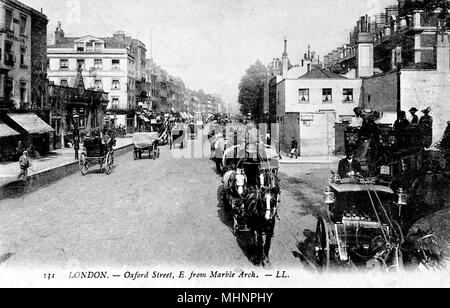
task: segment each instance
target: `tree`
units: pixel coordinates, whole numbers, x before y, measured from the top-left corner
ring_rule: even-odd
[[[428,19],[435,15],[435,11],[438,10],[441,12],[436,16],[440,19],[448,19],[448,15],[450,7],[450,3],[449,0],[420,0],[422,1],[414,0],[410,0],[405,2],[404,11],[410,14],[417,9],[425,11],[425,18]]]
[[[240,105],[240,110],[243,115],[248,115],[246,114],[251,113],[253,122],[254,121],[258,123],[262,115],[264,96],[264,86],[268,70],[266,66],[264,66],[259,60],[247,69],[246,74],[241,80],[239,86],[239,96],[238,101]]]

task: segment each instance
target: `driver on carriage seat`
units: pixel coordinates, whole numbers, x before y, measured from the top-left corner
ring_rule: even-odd
[[[347,149],[346,154],[346,158],[342,159],[339,163],[338,172],[339,176],[343,179],[346,178],[350,178],[361,173],[361,165],[359,161],[354,158],[354,152]]]

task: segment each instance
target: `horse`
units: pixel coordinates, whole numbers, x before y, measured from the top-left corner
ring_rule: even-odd
[[[223,178],[224,188],[223,203],[224,201],[224,209],[228,212],[232,212],[233,216],[233,233],[236,235],[241,228],[243,223],[243,219],[245,215],[245,201],[247,193],[248,193],[247,178],[243,170],[241,169],[231,169],[226,172]]]
[[[248,226],[252,235],[253,243],[255,250],[255,257],[256,263],[262,263],[263,266],[270,265],[270,249],[276,223],[276,219],[278,218],[278,204],[280,201],[280,190],[279,179],[275,171],[269,170],[262,170],[259,175],[259,187],[255,190],[249,193],[248,202],[246,209],[248,220]]]

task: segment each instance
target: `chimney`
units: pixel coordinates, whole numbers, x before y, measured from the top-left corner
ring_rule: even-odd
[[[113,39],[114,39],[120,42],[124,42],[125,40],[125,32],[123,31],[118,31],[113,34]]]
[[[363,32],[362,33],[358,33],[356,42],[357,44],[356,48],[357,70],[357,78],[368,77],[372,76],[374,73],[374,47],[373,36],[371,33]]]
[[[288,70],[288,62],[289,64],[287,49],[287,39],[285,36],[284,43],[284,51],[282,59],[282,76],[284,80],[287,76]]]
[[[60,21],[59,20],[58,25],[55,31],[55,44],[57,44],[63,39],[65,35],[63,30],[62,29],[62,25]]]
[[[440,72],[449,72],[450,70],[450,56],[449,58],[450,50],[450,46],[449,37],[448,33],[444,32],[442,32],[438,30],[437,33],[436,55],[437,71]],[[440,24],[438,27],[441,28]]]

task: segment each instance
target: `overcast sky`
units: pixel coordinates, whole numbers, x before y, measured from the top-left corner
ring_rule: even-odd
[[[208,93],[219,93],[226,103],[234,104],[237,100],[238,84],[246,69],[258,59],[267,64],[275,57],[282,57],[284,36],[288,37],[288,51],[291,62],[296,64],[307,48],[308,44],[321,56],[347,41],[349,32],[361,15],[382,12],[387,5],[396,4],[398,0],[223,0],[20,0],[36,9],[42,8],[49,19],[49,36],[53,41],[55,25],[61,20],[66,36],[111,36],[116,30],[122,30],[144,42],[149,50],[153,46],[152,55],[156,62],[168,70],[170,74],[182,78],[190,89],[203,89]]]

